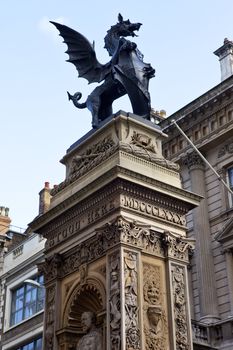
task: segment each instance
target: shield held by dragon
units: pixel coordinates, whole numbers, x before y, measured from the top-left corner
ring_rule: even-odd
[[[92,124],[93,128],[98,128],[100,122],[112,115],[112,105],[115,100],[124,95],[128,94],[132,107],[133,113],[150,120],[151,103],[150,105],[150,95],[148,89],[150,79],[154,76],[155,70],[148,64],[143,62],[143,56],[135,43],[125,38],[138,36],[134,33],[140,29],[142,23],[132,23],[128,20],[124,20],[120,13],[118,16],[118,23],[109,29],[104,39],[106,48],[112,60],[105,64],[101,64],[97,59],[94,47],[82,34],[62,24],[50,21],[59,31],[68,47],[66,52],[69,56],[68,62],[73,63],[78,71],[80,77],[84,77],[89,83],[104,82],[95,88],[83,103],[78,102],[83,95],[79,92],[72,95],[68,93],[69,98],[77,108],[88,108],[92,115]]]

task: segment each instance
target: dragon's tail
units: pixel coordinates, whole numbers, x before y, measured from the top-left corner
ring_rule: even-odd
[[[87,107],[86,102],[82,103],[77,102],[81,99],[82,95],[80,92],[77,92],[73,95],[71,95],[67,90],[68,98],[70,101],[71,99],[75,107],[80,108],[78,109],[83,109]]]

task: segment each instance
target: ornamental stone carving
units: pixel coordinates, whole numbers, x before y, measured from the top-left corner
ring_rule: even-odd
[[[136,349],[140,349],[140,341],[139,322],[139,318],[138,311],[139,313],[138,298],[138,283],[137,260],[137,254],[133,252],[125,252],[124,257],[124,276],[125,280],[124,284],[125,290],[125,322],[126,344],[126,350]]]
[[[55,310],[55,296],[56,288],[54,284],[46,289],[46,305],[45,307],[46,311],[45,316],[46,314],[45,325],[45,339],[46,349],[51,350],[53,350],[54,336],[54,330]]]
[[[184,160],[183,161],[184,165],[188,166],[189,169],[193,167],[204,167],[204,163],[202,159],[196,152],[191,152],[193,153],[188,154]]]
[[[218,158],[220,158],[227,154],[227,153],[232,154],[233,152],[233,142],[232,140],[220,148],[218,154]]]
[[[188,328],[187,310],[185,290],[185,272],[184,267],[176,265],[172,265],[171,271],[172,271],[173,302],[174,318],[175,326],[176,344],[176,348],[184,350],[190,350],[191,348],[189,337]]]
[[[158,146],[152,143],[152,139],[145,134],[137,133],[139,132],[134,131],[132,137],[131,136],[131,141],[130,143],[142,148],[150,151],[154,153],[158,153],[157,147]]]
[[[83,154],[75,156],[72,160],[70,170],[70,177],[74,174],[81,176],[81,175],[94,167],[113,153],[114,150],[116,145],[110,136],[107,136],[102,140],[98,142],[92,146],[86,149],[86,150]]]
[[[157,154],[157,151],[156,153],[154,149],[153,152],[150,148],[148,149],[141,146],[140,146],[134,142],[130,144],[120,141],[119,144],[119,150],[133,155],[149,161],[153,163],[174,171],[179,171],[180,168],[179,165],[171,161],[167,160],[161,155]]]
[[[164,297],[164,293],[161,280],[162,279],[161,272],[161,267],[147,264],[143,264],[143,282],[144,286],[143,290],[144,304],[143,308],[144,312],[144,320],[145,346],[146,350],[154,349],[157,350],[166,350],[168,345],[167,342],[167,319],[165,314]]]
[[[62,265],[63,261],[62,259],[62,255],[58,253],[56,253],[51,257],[49,257],[45,258],[45,261],[39,264],[38,263],[38,267],[39,273],[44,275],[45,283],[47,283],[47,282],[57,278],[57,277],[61,277],[62,271]]]
[[[109,293],[110,317],[110,334],[111,350],[120,350],[121,346],[121,314],[120,291],[120,255],[119,251],[114,253],[109,257],[110,275],[110,289]]]
[[[162,241],[166,252],[167,257],[171,257],[182,261],[189,262],[189,259],[192,255],[194,251],[194,240],[186,238],[173,234],[170,232],[165,232],[163,235]]]

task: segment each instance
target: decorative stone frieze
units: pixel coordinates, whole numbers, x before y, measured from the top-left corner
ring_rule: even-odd
[[[181,260],[188,263],[189,257],[192,253],[194,249],[194,241],[168,232],[163,233],[151,230],[149,226],[140,224],[135,221],[127,221],[124,217],[120,216],[111,223],[108,223],[96,230],[96,234],[75,248],[75,250],[68,255],[62,256],[59,254],[55,254],[51,257],[46,259],[44,263],[39,266],[40,270],[45,276],[45,281],[48,282],[58,277],[61,278],[79,269],[81,265],[84,266],[94,260],[102,257],[111,248],[121,243],[124,243],[156,256],[161,257],[167,256],[174,259]]]
[[[167,204],[166,198],[163,198],[162,205],[156,204],[159,202],[159,198],[157,198],[157,203],[152,204],[150,201],[146,200],[139,200],[131,196],[123,195],[121,197],[121,203],[123,207],[132,209],[133,210],[137,212],[142,213],[153,218],[155,218],[166,221],[170,222],[177,225],[184,226],[186,225],[186,221],[185,216],[181,214],[174,208],[174,210],[169,210],[172,204],[172,203]],[[168,204],[167,206],[165,205]],[[169,209],[166,208],[168,207]]]

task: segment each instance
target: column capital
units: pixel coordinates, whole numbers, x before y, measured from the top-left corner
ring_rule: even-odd
[[[183,163],[184,165],[188,166],[188,167],[190,170],[194,168],[194,167],[197,168],[203,169],[204,167],[204,163],[200,156],[195,152],[193,152],[189,154],[184,158]]]

